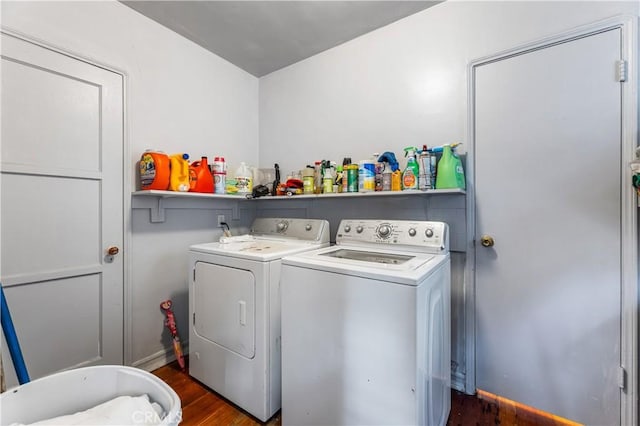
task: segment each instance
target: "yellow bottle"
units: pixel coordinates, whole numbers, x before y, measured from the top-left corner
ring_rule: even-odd
[[[401,191],[402,189],[401,180],[402,182],[402,172],[398,169],[392,173],[391,180],[391,190],[394,191]]]
[[[172,191],[184,192],[188,192],[190,188],[189,177],[189,162],[188,164],[189,155],[185,153],[186,154],[174,154],[170,155],[170,164],[171,168],[169,189]]]

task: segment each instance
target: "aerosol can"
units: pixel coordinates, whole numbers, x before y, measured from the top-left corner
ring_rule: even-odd
[[[419,189],[425,191],[433,188],[433,184],[431,178],[431,155],[427,149],[427,145],[423,145],[422,149],[419,154],[418,160],[419,170]]]

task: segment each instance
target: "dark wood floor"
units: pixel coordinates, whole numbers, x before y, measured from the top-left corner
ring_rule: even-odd
[[[225,426],[230,425],[265,425],[270,426],[281,425],[280,411],[266,423],[261,422],[212,391],[207,388],[184,372],[180,371],[178,365],[174,362],[152,372],[171,386],[181,399],[182,407],[182,426],[217,425]],[[526,426],[543,426],[576,425],[574,423],[519,406],[515,404],[495,399],[486,395],[482,398],[466,395],[452,390],[451,410],[447,426],[509,425]]]

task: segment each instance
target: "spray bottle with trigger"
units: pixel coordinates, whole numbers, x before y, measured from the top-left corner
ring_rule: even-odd
[[[403,172],[402,179],[402,186],[404,190],[418,189],[419,167],[415,157],[417,149],[416,147],[408,147],[404,149],[405,153],[405,157],[408,157],[407,162],[407,166]]]

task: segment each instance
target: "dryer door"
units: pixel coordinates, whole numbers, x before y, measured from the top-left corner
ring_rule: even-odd
[[[196,334],[227,349],[247,358],[253,358],[255,354],[255,277],[251,271],[203,262],[196,262],[195,266],[194,297],[194,329]]]

